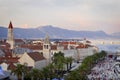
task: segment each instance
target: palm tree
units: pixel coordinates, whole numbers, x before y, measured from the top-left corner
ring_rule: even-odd
[[[45,77],[45,80],[47,80],[47,78],[51,78],[50,77],[49,73],[50,75],[49,68],[47,65],[46,67],[42,68],[43,69],[39,71],[42,73],[43,77],[44,79]]]
[[[105,51],[101,51],[101,58],[105,57],[107,54]]]
[[[65,80],[85,80],[80,77],[82,77],[79,72],[78,70],[75,70],[71,72],[65,77]]]
[[[29,70],[25,76],[24,75],[24,80],[31,80],[31,74]]]
[[[25,75],[27,71],[26,71],[25,67],[26,68],[24,65],[18,64],[15,69],[12,70],[11,73],[12,74],[16,75],[18,79],[18,80],[22,80],[23,73]]]
[[[64,63],[66,64],[67,70],[68,72],[68,70],[69,66],[68,68],[69,63],[69,59],[70,58],[66,57]]]
[[[88,56],[85,58],[84,59],[82,62],[82,63],[79,67],[79,68],[75,70],[68,74],[65,78],[67,80],[88,80],[86,75],[89,74],[89,73],[96,62],[96,61],[100,61],[100,59],[105,57],[107,54],[105,51],[101,51],[100,53],[97,53],[93,55],[89,56]]]
[[[43,78],[43,76],[41,72],[39,72],[41,71],[35,68],[33,69],[32,69],[31,73],[30,73],[32,77],[32,80],[38,80],[42,78]]]
[[[58,56],[57,61],[57,62],[58,63],[54,64],[56,71],[56,72],[59,76],[63,76],[64,64],[64,57],[60,56]]]
[[[86,64],[81,64],[81,67],[80,65],[79,70],[82,75],[86,75],[86,73],[88,73],[90,69],[88,65]]]
[[[53,63],[55,63],[56,65],[58,58],[59,57],[61,57],[59,56],[64,57],[64,53],[60,52],[56,53],[54,53],[53,58]]]
[[[69,69],[70,68],[71,70],[73,58],[71,56],[70,58],[69,56],[68,61],[70,65]]]
[[[49,78],[51,79],[55,77],[56,77],[55,70],[55,66],[51,63],[47,66],[49,73]]]
[[[53,64],[55,67],[55,73],[59,76],[63,76],[63,73],[65,61],[64,53],[60,52],[56,53],[53,55]]]

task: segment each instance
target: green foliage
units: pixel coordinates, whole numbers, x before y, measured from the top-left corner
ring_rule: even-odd
[[[15,69],[12,70],[11,73],[12,74],[16,75],[18,78],[18,80],[21,80],[23,73],[25,75],[27,73],[26,68],[24,65],[18,64]]]
[[[42,75],[41,74],[39,70],[37,69],[32,69],[30,73],[32,78],[34,79],[32,80],[38,80],[36,79],[41,78]]]
[[[30,71],[27,70],[26,66],[19,64],[17,65],[15,69],[10,72],[18,77],[18,80],[21,80],[22,75],[24,74],[24,78],[25,76],[24,80],[45,80],[45,79],[47,80],[48,78],[51,79],[57,77],[55,78],[63,77],[63,72],[65,71],[64,69],[66,64],[67,68],[67,70],[68,72],[71,67],[72,61],[73,61],[72,57],[64,57],[64,53],[60,52],[56,53],[53,56],[53,62],[42,69],[41,70],[35,69],[33,69]],[[87,76],[85,75],[89,74],[89,73],[95,64],[101,60],[105,58],[103,57],[105,57],[107,53],[104,51],[99,52],[101,53],[97,53],[93,55],[89,56],[85,58],[84,59],[82,63],[79,67],[79,68],[67,74],[69,75],[65,76],[65,80],[87,80]]]
[[[96,63],[97,62],[98,62],[104,58],[107,54],[105,51],[101,51],[100,53],[97,53],[93,55],[89,56],[88,56],[85,58],[84,59],[82,62],[82,63],[79,67],[79,68],[73,71],[67,76],[66,75],[65,80],[87,80],[87,74],[89,74],[91,70],[94,66]]]

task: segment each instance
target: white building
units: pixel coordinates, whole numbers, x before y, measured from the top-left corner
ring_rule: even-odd
[[[94,47],[90,47],[86,48],[83,48],[77,49],[77,55],[80,55],[78,56],[80,60],[83,60],[85,57],[95,54],[95,50]]]
[[[0,66],[1,66],[3,71],[7,71],[8,67],[8,64],[3,62],[3,63],[0,64]]]
[[[46,59],[43,57],[44,56],[37,52],[32,52],[30,53],[24,53],[20,59],[19,60],[20,64],[26,65],[26,66],[35,68],[40,69],[46,66]]]

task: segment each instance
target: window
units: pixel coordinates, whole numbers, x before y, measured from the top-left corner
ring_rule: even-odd
[[[47,47],[48,50],[48,45],[46,45]]]

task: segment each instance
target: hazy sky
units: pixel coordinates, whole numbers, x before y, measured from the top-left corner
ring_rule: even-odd
[[[0,0],[0,25],[3,26],[8,26],[10,19],[15,27],[27,28],[28,27],[36,27],[46,25],[51,25],[67,29],[76,30],[92,30],[90,31],[101,30],[108,32],[106,33],[120,32],[120,0]]]

